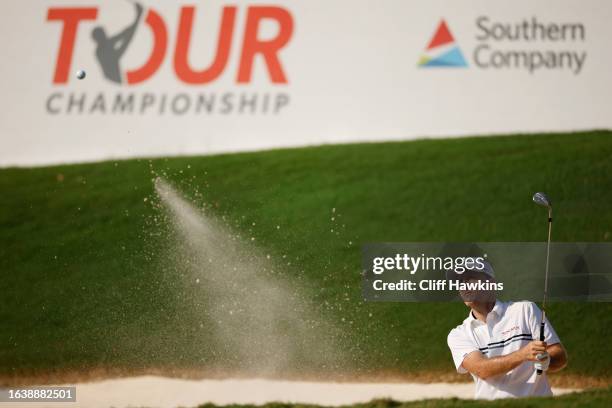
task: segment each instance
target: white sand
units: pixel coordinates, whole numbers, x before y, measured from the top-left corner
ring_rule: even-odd
[[[22,408],[37,407],[68,408],[87,407],[113,407],[117,408],[130,407],[160,407],[175,408],[179,406],[192,407],[208,402],[219,405],[236,404],[262,404],[275,401],[280,402],[318,404],[335,406],[369,401],[378,398],[389,398],[400,401],[408,401],[435,398],[472,398],[474,387],[472,383],[463,383],[459,384],[443,383],[422,384],[416,383],[346,383],[286,381],[256,379],[224,380],[193,380],[175,379],[152,376],[141,376],[77,384],[77,403],[0,403],[1,407],[18,407]],[[555,395],[575,391],[566,389],[553,389]]]

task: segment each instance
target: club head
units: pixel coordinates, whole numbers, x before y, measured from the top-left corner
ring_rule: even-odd
[[[546,207],[546,208],[551,209],[551,202],[544,192],[536,192],[533,196],[533,201],[537,204]]]

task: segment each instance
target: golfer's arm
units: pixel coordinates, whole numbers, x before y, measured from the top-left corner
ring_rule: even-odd
[[[566,351],[561,343],[557,343],[547,347],[547,351],[549,354],[551,359],[549,367],[548,372],[554,372],[559,371],[564,368],[567,364],[567,355]]]
[[[524,357],[517,351],[506,355],[489,358],[485,357],[480,351],[474,351],[464,358],[462,365],[466,370],[482,379],[485,379],[506,373],[519,365],[524,361]]]

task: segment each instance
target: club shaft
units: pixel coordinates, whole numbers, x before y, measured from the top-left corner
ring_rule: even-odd
[[[542,310],[544,311],[546,306],[548,291],[549,266],[549,262],[550,248],[551,241],[552,219],[552,208],[549,208],[548,215],[548,236],[547,241],[546,258],[545,271],[544,294],[542,306]]]
[[[540,327],[539,340],[544,342],[545,336],[545,318],[546,314],[545,310],[546,306],[548,290],[549,261],[550,247],[551,240],[552,218],[552,208],[549,208],[548,217],[548,231],[547,246],[546,255],[545,274],[544,291],[544,295],[542,305],[542,315]],[[537,370],[537,374],[540,375],[542,374],[542,370]]]

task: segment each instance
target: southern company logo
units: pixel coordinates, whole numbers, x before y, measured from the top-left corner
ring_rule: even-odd
[[[577,75],[581,73],[586,61],[587,54],[586,45],[586,25],[579,21],[550,21],[542,20],[537,16],[526,17],[512,21],[498,20],[486,15],[480,15],[473,20],[472,43],[467,51],[470,58],[470,67],[482,70],[522,70],[531,74],[550,71],[566,71]],[[418,63],[418,67],[468,67],[462,51],[457,44],[444,19],[442,19]],[[463,33],[468,33],[468,26],[464,26]]]
[[[449,29],[444,19],[442,19],[437,28],[424,53],[421,57],[418,64],[421,67],[468,67],[462,52],[456,43],[454,38]]]

